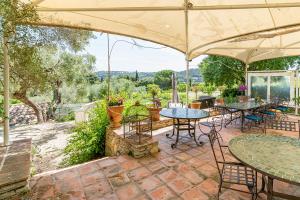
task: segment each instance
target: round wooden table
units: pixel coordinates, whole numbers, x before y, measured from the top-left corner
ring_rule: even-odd
[[[179,138],[179,132],[182,131],[187,130],[190,136],[194,138],[195,144],[200,145],[197,140],[196,137],[196,122],[200,119],[209,117],[209,113],[203,110],[198,109],[180,108],[172,108],[168,109],[163,109],[160,113],[162,116],[173,119],[173,132],[172,136],[170,136],[167,133],[167,137],[171,137],[175,134],[175,128],[177,131],[176,138],[176,142],[171,145],[172,148],[175,148],[178,142]],[[191,122],[195,122],[192,125]]]
[[[278,136],[255,134],[249,134],[247,135],[243,135],[236,137],[229,142],[229,150],[234,157],[244,164],[252,168],[268,178],[267,183],[267,192],[268,200],[271,200],[273,196],[276,196],[287,199],[300,199],[300,197],[296,197],[291,195],[284,194],[273,191],[273,179],[276,179],[285,182],[293,184],[300,185],[300,140],[292,138],[283,136]],[[263,177],[262,191],[264,191],[264,187],[265,183]]]

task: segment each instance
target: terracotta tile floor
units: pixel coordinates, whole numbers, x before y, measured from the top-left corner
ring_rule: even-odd
[[[192,140],[183,140],[178,145],[178,149],[172,150],[170,146],[173,140],[166,138],[165,133],[154,136],[159,140],[159,144],[161,151],[156,155],[141,159],[137,159],[127,156],[105,158],[54,172],[49,172],[35,176],[30,180],[31,194],[31,199],[87,199],[91,200],[110,199],[152,199],[156,200],[161,199],[212,200],[216,198],[218,187],[218,176],[216,167],[210,147],[207,142],[207,138],[202,138],[206,143],[200,147],[196,146]],[[238,200],[251,199],[250,195],[230,190],[223,189],[220,199],[227,200]],[[277,181],[275,181],[275,190],[281,191],[300,196],[300,187],[294,186]],[[241,134],[238,128],[232,126],[221,131],[225,143],[234,137]],[[284,134],[294,137],[298,137],[297,133],[287,133]],[[266,199],[266,196],[260,193],[259,200]],[[230,157],[229,152],[227,156]]]

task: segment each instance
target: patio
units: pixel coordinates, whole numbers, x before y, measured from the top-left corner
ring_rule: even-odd
[[[66,27],[107,33],[108,43],[108,86],[107,93],[110,97],[110,55],[114,44],[110,47],[109,40],[109,34],[117,34],[154,42],[175,49],[184,54],[186,63],[186,83],[190,83],[189,69],[191,60],[201,55],[219,55],[228,56],[239,60],[244,63],[245,78],[248,82],[247,73],[250,64],[259,61],[273,58],[299,55],[300,2],[290,0],[266,1],[253,1],[249,3],[241,1],[233,2],[223,0],[217,1],[197,1],[193,0],[165,1],[101,1],[89,0],[83,3],[79,1],[73,1],[71,6],[67,1],[34,0],[30,1],[20,0],[21,4],[31,2],[39,19],[26,19],[11,21],[10,17],[4,18],[3,35],[3,61],[4,121],[3,148],[7,149],[0,164],[0,170],[3,180],[19,173],[13,173],[24,166],[26,175],[21,177],[23,182],[27,183],[30,156],[27,156],[26,166],[19,162],[18,158],[13,160],[18,164],[5,162],[10,147],[9,134],[10,61],[9,57],[11,49],[9,44],[18,23],[54,27]],[[219,180],[219,175],[211,148],[206,137],[202,137],[203,146],[198,147],[195,134],[199,135],[199,129],[191,135],[195,140],[181,138],[179,143],[174,145],[175,138],[170,139],[165,136],[171,132],[171,126],[153,132],[154,138],[158,142],[160,152],[153,155],[138,159],[127,155],[105,158],[59,170],[51,171],[39,174],[30,178],[29,183],[29,192],[25,198],[36,200],[41,199],[164,199],[197,199],[208,200],[217,199]],[[244,111],[242,110],[242,123],[236,126],[231,124],[220,132],[226,144],[236,136],[254,132],[250,131],[243,132]],[[275,180],[274,185],[274,191],[300,196],[300,187]],[[251,199],[251,195],[230,190],[223,189],[219,199],[231,200]],[[298,133],[285,131],[271,131],[267,134],[278,134],[298,138]],[[298,81],[295,81],[295,90],[290,90],[298,98]],[[189,104],[189,85],[186,84],[186,104]],[[5,185],[5,193],[10,197],[11,185]],[[193,119],[197,120],[204,117],[177,117],[179,123],[179,119]],[[268,181],[268,192],[272,194],[273,181]],[[285,128],[296,129],[296,125],[285,123]],[[254,118],[255,125],[261,123],[263,118]],[[299,117],[289,116],[289,120],[298,122]],[[259,194],[258,199],[268,199],[264,194]],[[227,150],[226,155],[229,159],[234,160]],[[269,83],[265,90],[272,91]],[[265,81],[271,83],[270,77]],[[17,152],[23,152],[21,147]],[[190,123],[187,124],[190,132]]]
[[[31,199],[133,199],[199,199],[201,200],[216,199],[218,188],[218,177],[216,165],[213,156],[210,145],[206,142],[203,146],[198,146],[191,140],[180,140],[177,148],[173,149],[170,146],[174,139],[169,139],[164,135],[172,130],[170,126],[166,128],[154,131],[155,139],[159,140],[159,144],[160,152],[154,156],[139,159],[135,159],[129,156],[109,157],[93,161],[80,165],[60,170],[43,173],[35,176],[31,178],[30,183],[31,194],[29,194]],[[300,196],[300,188],[283,182],[275,181],[274,187],[276,191]],[[230,190],[223,189],[220,199],[228,200],[251,199],[250,194],[246,194]],[[234,125],[230,125],[229,127],[222,129],[221,133],[226,144],[232,138],[241,134],[240,130]],[[296,138],[299,136],[294,132],[284,132],[284,135]],[[299,117],[289,116],[290,120],[297,121]],[[266,199],[265,194],[260,194],[258,199]],[[209,140],[203,137],[202,140]],[[226,156],[230,157],[227,151]]]

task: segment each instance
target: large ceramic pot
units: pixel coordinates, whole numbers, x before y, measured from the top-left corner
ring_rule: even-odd
[[[193,109],[200,109],[201,105],[201,102],[193,102],[190,104],[190,108]]]
[[[238,101],[238,102],[243,103],[248,102],[249,101],[249,97],[247,96],[239,96],[237,97]]]
[[[162,108],[160,107],[148,107],[148,109],[151,115],[152,121],[159,121],[160,119],[160,112]]]
[[[121,125],[122,117],[122,113],[124,109],[124,105],[119,105],[121,106],[109,106],[107,110],[108,110],[108,115],[109,115],[112,127],[113,128],[119,128]]]

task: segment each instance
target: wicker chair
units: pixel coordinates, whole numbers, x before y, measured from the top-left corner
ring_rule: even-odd
[[[227,162],[225,161],[225,157],[223,151],[224,148],[227,148],[227,146],[221,145],[220,142],[217,132],[212,129],[212,130],[209,135],[208,135],[211,147],[217,167],[218,170],[220,183],[219,182],[218,198],[218,200],[221,192],[222,192],[222,188],[230,189],[233,190],[246,193],[250,193],[252,196],[252,200],[255,200],[257,197],[257,172],[246,166],[241,163],[235,162]],[[248,191],[241,190],[229,187],[228,184],[240,185],[244,185],[248,190]],[[218,150],[214,148],[217,146]],[[220,157],[222,158],[217,158]]]

